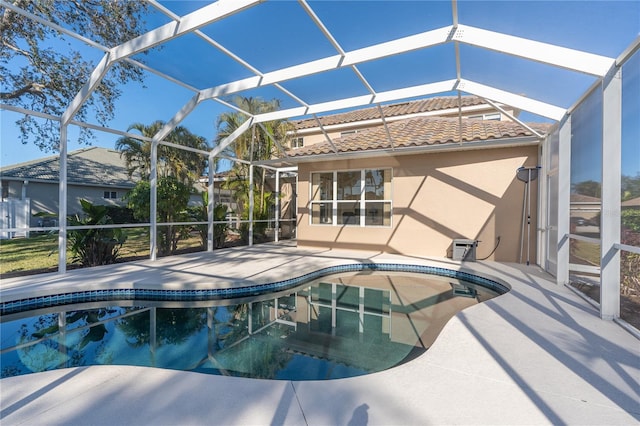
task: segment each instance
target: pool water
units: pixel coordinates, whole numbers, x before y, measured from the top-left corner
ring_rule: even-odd
[[[146,366],[214,374],[269,379],[304,380],[321,380],[357,376],[387,369],[414,358],[429,348],[446,322],[462,309],[494,297],[499,294],[482,286],[451,278],[416,273],[370,271],[335,274],[287,292],[246,300],[226,300],[187,302],[152,302],[134,301],[86,303],[1,316],[1,376],[6,377],[62,368],[108,364]]]

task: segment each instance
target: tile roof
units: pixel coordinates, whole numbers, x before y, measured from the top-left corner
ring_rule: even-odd
[[[460,139],[459,133],[460,123],[457,118],[431,117],[417,117],[390,123],[387,127],[393,141],[393,148],[398,149],[425,146],[459,143]],[[508,138],[534,136],[532,132],[515,122],[487,120],[462,119],[462,136],[463,142],[496,140]],[[378,126],[332,140],[339,153],[389,149],[392,147],[390,143],[384,126]],[[291,150],[286,153],[291,157],[299,157],[315,155],[330,154],[334,152],[330,143],[326,141]],[[550,125],[541,123],[533,123],[529,126],[540,133],[546,133]]]
[[[601,202],[601,199],[596,197],[580,194],[579,194],[574,193],[570,194],[570,202],[573,203],[587,203],[591,204],[596,203],[596,204]]]
[[[121,160],[119,151],[98,147],[91,147],[73,151],[68,153],[67,168],[67,183],[102,186],[112,186],[133,187],[135,183],[128,175],[124,159]],[[60,165],[58,156],[51,156],[45,158],[0,168],[0,174],[3,179],[22,180],[30,180],[58,182]]]
[[[398,116],[444,110],[458,107],[458,96],[443,96],[381,106],[383,113],[385,117],[394,117]],[[351,123],[360,121],[376,119],[380,119],[380,112],[378,106],[337,114],[318,117],[323,126]],[[462,96],[461,101],[462,107],[482,105],[487,103],[480,98],[473,96]],[[316,119],[306,119],[293,122],[297,130],[318,127]]]

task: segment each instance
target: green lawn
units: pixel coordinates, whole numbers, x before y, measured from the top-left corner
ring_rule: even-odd
[[[600,262],[600,245],[578,240],[573,240],[571,243],[571,263],[594,265],[595,266],[599,266]]]
[[[57,271],[58,257],[58,242],[57,235],[51,234],[32,235],[28,238],[19,238],[7,240],[0,240],[0,274],[7,276],[20,275],[39,272]],[[149,257],[149,238],[146,228],[129,228],[124,231],[128,237],[120,251],[120,261]],[[192,250],[200,245],[199,239],[195,236],[179,242],[179,250]],[[67,250],[67,260],[71,263],[72,254]]]

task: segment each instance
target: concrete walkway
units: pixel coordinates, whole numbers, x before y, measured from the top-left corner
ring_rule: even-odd
[[[357,262],[390,262],[439,266],[470,271],[504,281],[513,288],[509,293],[466,309],[449,321],[431,349],[414,360],[387,371],[348,379],[300,382],[245,379],[139,367],[95,366],[60,370],[0,379],[0,417],[2,425],[66,424],[71,425],[176,425],[199,424],[240,425],[397,425],[460,424],[523,425],[527,424],[640,425],[640,341],[613,322],[600,320],[597,311],[567,288],[555,286],[537,266],[508,265],[491,262],[462,263],[444,259],[424,259],[376,253],[297,249],[287,244],[270,244],[166,258],[153,262],[143,262],[72,271],[65,275],[54,274],[2,280],[0,292],[3,301],[76,290],[113,287],[206,288],[278,281],[327,266]]]

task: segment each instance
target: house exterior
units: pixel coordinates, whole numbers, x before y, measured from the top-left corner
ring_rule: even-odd
[[[120,152],[100,147],[90,147],[69,152],[67,170],[68,182],[67,186],[68,202],[67,210],[70,215],[82,212],[80,199],[85,199],[93,204],[110,205],[123,205],[122,196],[135,185],[135,181],[129,178],[124,160],[120,156]],[[2,203],[19,200],[28,204],[28,227],[57,226],[57,219],[48,219],[34,216],[41,212],[57,215],[59,210],[59,173],[60,167],[58,155],[0,168],[2,187]]]
[[[0,229],[27,227],[52,227],[58,225],[57,215],[59,211],[59,156],[52,156],[41,159],[0,168],[2,187],[2,209],[7,211]],[[82,214],[80,200],[84,199],[95,205],[103,205],[124,206],[123,196],[134,187],[139,178],[135,176],[129,177],[125,160],[121,156],[119,151],[100,147],[89,147],[69,152],[67,158],[67,211],[69,215]],[[206,190],[206,184],[196,183],[190,201],[191,205],[202,204],[200,193]],[[36,216],[39,212],[51,214],[52,218]],[[10,235],[3,234],[0,236],[27,236],[27,232]]]
[[[571,233],[577,234],[581,234],[589,236],[598,235],[600,230],[601,199],[596,197],[573,193],[570,196],[570,227]]]
[[[478,240],[477,257],[506,262],[517,262],[521,251],[524,196],[524,184],[515,177],[520,167],[537,167],[541,138],[517,122],[456,117],[440,117],[432,114],[412,116],[361,127],[356,132],[307,144],[291,149],[286,160],[298,165],[298,246],[355,249],[420,256],[451,256],[454,239]],[[534,180],[531,189],[531,223],[536,224],[537,184]],[[349,118],[339,115],[319,119],[327,123],[340,123]],[[528,126],[540,134],[546,133],[548,125],[537,123]],[[531,254],[536,252],[535,229],[529,241]]]

